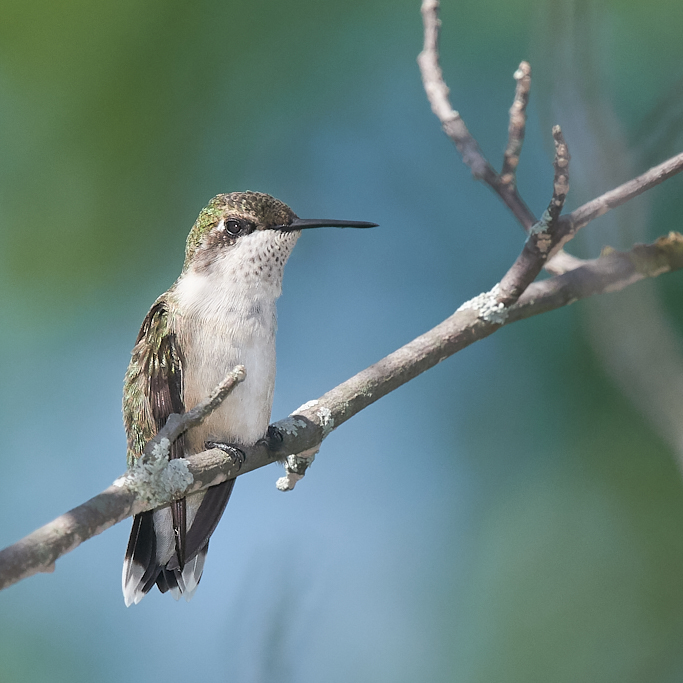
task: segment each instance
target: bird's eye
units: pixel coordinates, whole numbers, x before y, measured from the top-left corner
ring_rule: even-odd
[[[232,235],[236,236],[243,232],[245,228],[245,222],[234,219],[230,219],[225,222],[225,230]]]
[[[255,229],[255,224],[247,219],[241,218],[230,218],[223,221],[219,227],[226,233],[233,237],[249,234]]]

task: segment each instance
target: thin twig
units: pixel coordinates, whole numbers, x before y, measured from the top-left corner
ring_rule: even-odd
[[[569,189],[569,165],[570,157],[568,147],[562,133],[560,126],[557,125],[552,128],[552,133],[555,146],[555,153],[553,165],[554,171],[553,194],[547,210],[549,216],[548,225],[548,229],[552,230],[562,211]]]
[[[503,186],[514,186],[516,179],[516,172],[525,135],[526,119],[526,109],[528,104],[531,84],[531,67],[528,62],[522,61],[513,76],[517,82],[513,103],[509,111],[508,143],[504,155],[503,165],[500,176],[500,181]]]
[[[683,235],[672,233],[650,245],[637,245],[628,252],[610,252],[568,273],[530,285],[515,305],[508,309],[496,309],[495,296],[490,293],[476,298],[431,330],[333,389],[315,401],[310,401],[287,418],[271,426],[282,435],[282,443],[277,450],[270,449],[264,441],[250,447],[240,446],[246,454],[246,463],[240,468],[229,455],[215,449],[191,456],[186,461],[194,482],[185,490],[187,495],[284,458],[289,454],[314,451],[328,434],[367,406],[458,351],[491,334],[504,325],[555,309],[591,295],[619,290],[644,278],[683,268]],[[56,559],[77,547],[80,543],[122,520],[145,509],[145,505],[135,493],[125,487],[111,486],[102,493],[0,552],[0,589],[38,572],[53,570]]]
[[[153,450],[164,438],[172,443],[182,434],[189,429],[199,425],[214,411],[233,390],[237,385],[246,379],[246,368],[242,365],[238,365],[229,372],[221,383],[217,385],[206,399],[190,410],[182,414],[172,413],[163,428],[145,445],[143,457],[150,455]]]
[[[505,177],[499,175],[485,158],[478,144],[467,128],[459,113],[453,109],[448,96],[449,90],[445,82],[439,61],[438,42],[441,22],[438,17],[439,0],[423,0],[421,8],[424,27],[424,40],[423,51],[417,56],[424,88],[433,112],[441,123],[444,131],[455,144],[465,164],[471,168],[474,177],[488,184],[501,198],[527,233],[537,222],[536,217],[520,196],[514,182],[510,182],[509,175],[504,166]],[[546,269],[553,274],[559,274],[577,267],[582,263],[581,259],[571,256],[560,249],[553,251],[552,256],[546,262]],[[519,145],[518,154],[521,149],[522,138],[511,141],[515,135],[523,135],[523,129],[512,134],[512,108],[508,146],[508,150]],[[517,84],[515,102],[519,96],[521,105],[524,88],[530,87],[530,76],[526,82],[524,74]]]
[[[0,551],[0,589],[36,573],[53,571],[55,560],[74,549],[84,541],[128,517],[149,508],[148,500],[128,484],[129,479],[125,473],[115,484],[85,503],[73,509],[32,533],[17,543]],[[165,438],[172,442],[186,430],[199,424],[216,409],[237,385],[246,378],[245,366],[236,366],[205,400],[183,415],[172,414],[162,429],[146,446],[143,457],[148,458],[153,448]],[[215,449],[210,452],[202,468],[189,468],[191,484],[181,493],[185,495],[200,490],[236,475],[239,467],[231,456]],[[217,467],[220,467],[220,476],[217,480]]]
[[[683,235],[671,231],[667,236],[658,238],[653,244],[636,244],[631,250],[623,252],[605,248],[602,255],[596,259],[584,261],[581,267],[559,276],[532,283],[514,306],[509,309],[508,322],[512,322],[529,317],[528,313],[536,315],[568,305],[576,301],[593,295],[619,291],[641,280],[682,269],[683,265]]]
[[[569,155],[568,148],[559,126],[555,126],[552,131],[555,145],[553,193],[547,209],[538,223],[533,226],[520,254],[499,284],[498,302],[508,306],[515,302],[525,290],[536,278],[549,258],[559,217],[569,190]]]
[[[527,232],[536,222],[535,217],[518,193],[513,183],[505,183],[484,156],[478,144],[468,129],[459,113],[454,110],[449,100],[449,90],[444,80],[439,61],[438,45],[440,22],[438,16],[439,0],[423,0],[421,9],[424,26],[424,47],[417,59],[421,72],[424,88],[432,109],[442,125],[443,130],[453,142],[461,155],[464,163],[472,170],[473,176],[489,185],[500,196]]]
[[[449,90],[445,83],[438,59],[438,45],[440,21],[438,17],[439,0],[424,0],[422,4],[422,12],[425,29],[423,50],[418,56],[417,60],[421,70],[425,90],[433,111],[442,124],[446,133],[457,147],[465,162],[470,168],[475,178],[483,179],[496,174],[483,155],[476,141],[471,135],[459,113],[453,109],[449,100]]]
[[[641,175],[605,193],[599,197],[588,202],[569,214],[559,217],[556,233],[556,239],[551,250],[553,254],[571,239],[577,232],[591,221],[675,175],[683,170],[683,152],[650,169]]]

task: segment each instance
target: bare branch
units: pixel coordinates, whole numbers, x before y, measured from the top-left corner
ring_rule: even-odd
[[[187,495],[284,458],[289,454],[314,453],[328,434],[370,404],[458,351],[491,334],[504,325],[555,309],[591,295],[619,290],[644,278],[683,268],[683,235],[672,233],[650,245],[637,245],[628,252],[612,251],[568,273],[530,285],[515,305],[506,309],[497,303],[493,291],[471,300],[438,326],[333,389],[315,401],[310,401],[287,418],[271,426],[283,437],[279,448],[271,449],[265,440],[250,447],[240,446],[246,454],[246,463],[240,468],[229,455],[215,449],[192,456],[186,460],[193,482],[181,495]],[[81,543],[127,517],[149,508],[149,503],[125,485],[113,485],[100,494],[34,532],[14,545],[0,551],[0,589],[38,572],[53,571],[56,559],[71,551]],[[162,503],[172,501],[170,496]]]
[[[56,559],[69,552],[86,540],[128,517],[150,508],[149,498],[143,495],[131,485],[130,470],[105,491],[47,524],[15,544],[0,551],[0,589],[36,573],[53,571]],[[150,459],[154,447],[159,445],[163,439],[173,442],[186,430],[199,424],[220,405],[236,386],[246,378],[246,369],[240,365],[235,367],[205,400],[186,413],[170,415],[164,427],[146,444],[141,461]],[[216,449],[212,449],[198,467],[188,466],[192,484],[174,497],[180,497],[207,487],[236,475],[239,467],[230,456]],[[162,493],[162,502],[170,502],[173,498],[164,501]]]
[[[665,237],[661,237],[651,244],[636,244],[630,251],[622,252],[606,248],[598,259],[584,261],[581,267],[561,275],[531,284],[520,298],[516,304],[509,309],[508,323],[528,317],[527,312],[532,311],[531,315],[537,315],[569,304],[592,295],[618,291],[643,279],[682,269],[683,265],[683,234],[671,232]]]
[[[472,170],[474,177],[488,184],[505,203],[527,233],[538,222],[534,214],[522,199],[510,177],[511,163],[517,168],[525,127],[525,111],[530,85],[530,67],[523,61],[514,76],[519,76],[515,98],[510,113],[509,137],[502,177],[497,173],[484,156],[478,144],[467,128],[459,113],[452,108],[449,98],[449,90],[444,80],[439,61],[438,44],[440,21],[438,17],[439,0],[423,0],[421,9],[424,28],[424,47],[418,58],[424,88],[432,110],[441,123],[444,131],[455,144],[463,160]],[[558,248],[545,262],[546,269],[553,274],[559,274],[577,267],[583,262]]]
[[[547,209],[539,221],[531,229],[522,251],[499,285],[498,301],[506,306],[513,304],[530,284],[535,280],[549,258],[557,222],[569,190],[569,155],[568,148],[559,126],[555,126],[552,131],[555,145],[553,193]]]
[[[74,549],[88,539],[101,533],[115,524],[150,507],[145,499],[127,486],[121,486],[116,483],[99,494],[40,528],[13,545],[0,551],[0,590],[36,573],[54,571],[56,560]],[[239,467],[230,456],[217,449],[202,453],[197,463],[192,459],[186,460],[193,482],[182,495],[188,495],[235,476]]]
[[[164,426],[145,446],[143,458],[149,456],[154,448],[165,438],[172,443],[182,434],[189,429],[202,423],[204,419],[214,411],[232,391],[237,385],[246,379],[246,368],[242,365],[238,365],[229,373],[220,384],[216,386],[209,396],[202,402],[187,412],[182,414],[171,413]]]
[[[683,152],[650,169],[641,175],[585,204],[566,216],[560,216],[551,226],[551,230],[546,229],[543,219],[533,228],[530,235],[520,255],[501,282],[499,300],[506,305],[512,303],[537,276],[544,264],[556,255],[565,243],[573,238],[578,230],[586,226],[589,222],[683,171]],[[559,137],[555,137],[556,145],[554,196],[544,217],[552,218],[549,211],[555,202],[563,202],[562,194],[568,192],[568,174],[566,180],[562,176],[570,158],[560,131]],[[562,154],[566,154],[566,159],[562,162]],[[573,258],[562,252],[561,256]],[[563,272],[569,272],[573,269],[569,268]],[[558,214],[561,209],[561,203],[558,209]]]
[[[553,253],[574,237],[578,230],[584,227],[591,221],[657,185],[683,170],[683,152],[656,166],[641,175],[598,197],[580,207],[571,213],[560,218],[558,222],[557,241],[553,245]]]
[[[449,100],[449,90],[443,78],[443,74],[439,63],[438,44],[440,21],[438,17],[439,0],[423,0],[421,9],[424,26],[424,47],[417,59],[421,72],[424,88],[432,109],[442,125],[443,130],[454,143],[462,157],[464,163],[472,170],[473,176],[489,185],[502,199],[527,232],[536,221],[535,217],[519,195],[513,183],[505,183],[484,156],[478,144],[469,131],[459,113],[453,109]]]
[[[484,179],[491,174],[495,175],[495,171],[491,168],[458,112],[453,109],[449,100],[449,90],[445,83],[438,59],[438,45],[440,21],[438,17],[439,0],[424,0],[422,4],[422,12],[425,29],[424,34],[424,47],[417,59],[422,75],[425,89],[433,111],[442,124],[446,133],[456,145],[465,162],[470,168],[475,178]]]
[[[513,103],[509,111],[508,143],[504,155],[504,159],[500,177],[502,185],[507,186],[514,185],[516,181],[516,172],[525,134],[526,118],[526,109],[529,99],[531,83],[531,67],[528,62],[522,61],[513,76],[517,82]]]
[[[549,217],[547,224],[550,231],[558,219],[562,211],[566,197],[569,191],[569,165],[570,157],[567,145],[564,139],[560,126],[557,125],[552,128],[552,133],[555,146],[554,169],[553,195],[547,209]]]

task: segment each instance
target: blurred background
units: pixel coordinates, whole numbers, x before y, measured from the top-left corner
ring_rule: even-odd
[[[683,681],[683,490],[678,463],[683,456],[683,390],[681,272],[505,328],[381,400],[330,436],[308,475],[291,494],[274,488],[281,471],[272,466],[240,478],[226,514],[213,538],[202,584],[190,604],[151,592],[138,607],[124,608],[119,577],[131,522],[119,524],[58,561],[55,574],[34,576],[0,594],[0,682],[151,680],[278,682],[416,681],[473,682]],[[431,327],[499,279],[523,246],[521,230],[492,192],[474,181],[428,108],[415,60],[423,40],[418,0],[201,0],[191,3],[168,0],[3,0],[0,27],[0,419],[2,478],[0,545],[7,545],[106,487],[125,469],[125,441],[120,414],[122,379],[138,328],[149,306],[180,272],[185,237],[201,207],[218,192],[253,188],[280,197],[301,215],[377,221],[382,227],[369,232],[315,231],[303,235],[288,265],[279,309],[278,376],[273,416],[277,420]],[[528,58],[534,71],[528,131],[518,177],[521,192],[538,216],[546,206],[552,181],[550,125],[561,123],[573,157],[570,209],[681,150],[683,123],[683,5],[677,0],[443,0],[442,63],[454,102],[492,162],[500,167],[517,63]],[[596,256],[604,244],[622,248],[681,228],[682,182],[679,177],[591,225],[568,249],[578,256]]]

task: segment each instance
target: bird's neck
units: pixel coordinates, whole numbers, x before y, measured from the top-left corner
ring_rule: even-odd
[[[233,248],[214,254],[204,254],[186,267],[170,292],[178,309],[183,315],[202,320],[221,318],[227,313],[249,315],[253,309],[274,307],[275,301],[281,295],[283,269],[299,234],[275,236],[268,231],[260,231],[243,238]]]

